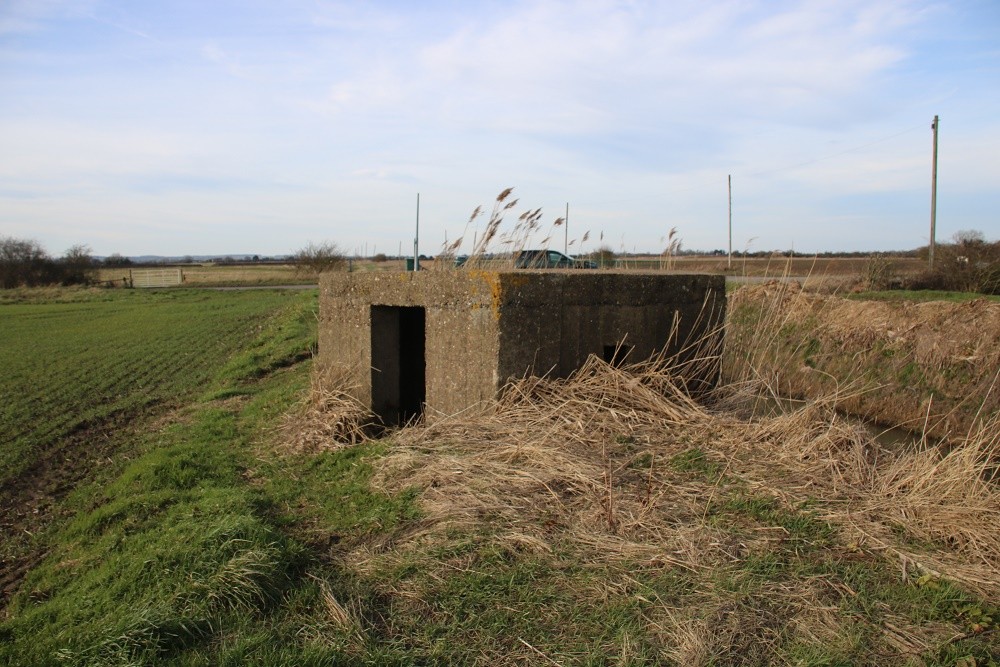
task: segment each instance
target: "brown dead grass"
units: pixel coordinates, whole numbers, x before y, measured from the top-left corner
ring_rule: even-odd
[[[904,448],[883,446],[869,428],[836,412],[837,396],[806,402],[797,409],[776,414],[747,414],[747,384],[720,389],[709,409],[681,391],[669,363],[655,360],[617,369],[594,357],[568,380],[527,378],[510,385],[489,415],[471,417],[459,415],[397,431],[393,448],[380,462],[373,483],[389,492],[418,487],[425,519],[396,542],[441,539],[451,528],[472,529],[486,521],[499,528],[494,539],[517,550],[550,551],[555,540],[568,538],[596,561],[638,560],[696,570],[735,558],[732,548],[704,520],[717,480],[678,476],[670,460],[686,451],[701,450],[728,475],[789,506],[812,498],[823,519],[843,529],[846,542],[858,543],[907,568],[947,577],[992,600],[1000,600],[1000,491],[995,478],[1000,459],[1000,418],[995,417],[968,435],[936,444],[923,441]],[[332,378],[315,378],[309,402],[285,421],[285,442],[292,451],[308,453],[363,441],[372,415]]]
[[[279,427],[280,441],[287,450],[297,453],[309,453],[340,448],[358,443],[366,439],[371,433],[370,427],[375,418],[372,412],[352,395],[350,381],[351,375],[343,371],[318,368],[311,378],[310,390],[305,400],[294,410],[285,415]]]
[[[1000,489],[994,476],[1000,457],[997,440],[1000,431],[995,420],[970,436],[934,446],[925,442],[901,450],[884,447],[867,428],[842,417],[828,405],[824,407],[811,404],[801,410],[747,425],[734,451],[741,464],[734,473],[792,501],[817,497],[823,518],[841,528],[846,541],[856,543],[899,564],[905,575],[908,569],[946,577],[993,601],[1000,600],[1000,536],[994,528],[1000,524]]]
[[[731,545],[705,519],[719,480],[679,476],[670,460],[694,448],[705,452],[727,475],[789,507],[810,499],[823,519],[842,529],[845,543],[858,544],[903,566],[946,577],[991,600],[1000,601],[1000,489],[988,477],[999,459],[997,421],[959,441],[892,451],[881,444],[867,428],[836,413],[833,400],[809,403],[790,413],[744,419],[729,412],[707,409],[676,388],[668,369],[651,363],[616,369],[595,358],[569,380],[526,379],[511,385],[491,415],[472,419],[459,416],[398,431],[393,448],[380,462],[373,484],[389,492],[418,487],[425,519],[395,540],[395,547],[444,540],[453,529],[472,530],[486,522],[496,528],[492,539],[516,551],[549,552],[557,542],[569,539],[592,562],[640,561],[697,571],[737,559],[755,544]],[[763,545],[774,536],[762,528],[757,536]]]
[[[742,496],[773,499],[781,510],[793,514],[807,502],[812,516],[833,526],[833,558],[899,566],[902,582],[925,577],[946,579],[991,604],[1000,603],[1000,495],[1000,418],[987,419],[974,431],[938,442],[919,438],[907,444],[882,444],[870,428],[839,413],[843,395],[829,395],[777,411],[759,396],[781,391],[759,376],[728,384],[701,401],[690,398],[670,361],[654,360],[617,369],[594,357],[569,379],[527,378],[511,384],[488,415],[442,417],[394,432],[388,452],[374,463],[373,487],[392,494],[416,488],[422,517],[379,540],[367,540],[353,547],[347,559],[356,575],[373,578],[418,559],[424,575],[390,582],[382,592],[417,614],[433,614],[426,601],[432,587],[477,567],[476,549],[448,549],[457,539],[490,546],[515,557],[564,558],[568,550],[583,567],[619,572],[677,570],[700,583],[681,608],[652,597],[642,613],[645,634],[662,644],[662,657],[680,664],[764,664],[781,655],[781,644],[837,646],[862,622],[839,611],[859,594],[834,577],[765,579],[750,586],[720,583],[720,577],[744,577],[741,568],[751,559],[788,552],[789,530],[744,517],[736,531],[712,519],[717,509]],[[364,412],[343,393],[314,389],[315,406],[307,421],[298,418],[298,451],[362,439]],[[886,609],[872,640],[892,663],[914,659],[962,635],[952,622],[918,622]],[[621,592],[594,589],[576,595],[604,601]],[[322,430],[320,438],[305,437],[311,423]],[[847,385],[840,392],[861,392],[859,385]],[[602,584],[628,587],[627,580]]]
[[[816,400],[836,399],[838,408],[885,424],[898,425],[936,437],[951,437],[974,430],[1000,408],[1000,304],[983,299],[959,303],[937,302],[918,303],[858,301],[806,293],[793,284],[776,283],[744,287],[729,295],[724,376],[729,384],[749,381],[773,389],[782,396],[810,397]]]
[[[569,538],[597,560],[636,559],[695,569],[708,566],[714,558],[708,544],[695,545],[680,525],[698,520],[702,506],[698,500],[710,490],[706,482],[682,484],[671,478],[665,450],[652,457],[648,465],[636,466],[636,444],[650,445],[661,429],[674,429],[708,418],[703,409],[674,385],[665,371],[616,369],[594,358],[570,380],[525,379],[510,386],[491,415],[471,420],[460,417],[442,419],[430,426],[405,429],[396,434],[396,443],[376,474],[375,483],[392,492],[411,485],[420,488],[425,518],[418,539],[457,528],[471,529],[485,520],[498,527],[497,541],[536,551],[551,551],[553,539]],[[671,517],[668,523],[655,517]]]

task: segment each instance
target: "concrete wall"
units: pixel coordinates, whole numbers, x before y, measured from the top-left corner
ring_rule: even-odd
[[[724,320],[725,282],[722,276],[620,272],[547,272],[507,273],[497,275],[501,285],[499,375],[501,382],[527,374],[549,374],[554,377],[566,377],[582,365],[589,355],[603,356],[606,348],[622,344],[632,349],[626,362],[642,361],[662,351],[672,355],[687,340],[697,340],[712,326],[716,327]]]
[[[372,329],[371,306],[425,307],[425,377],[428,411],[452,412],[492,400],[497,392],[498,312],[493,303],[495,275],[469,271],[448,272],[348,273],[326,273],[321,277],[319,349],[319,364],[326,366],[336,366],[353,378],[353,394],[367,405],[372,405]]]
[[[622,343],[633,348],[628,361],[642,360],[722,322],[725,304],[725,284],[722,276],[576,271],[479,271],[470,269],[438,272],[326,274],[321,278],[319,364],[350,372],[356,386],[353,393],[362,401],[372,406],[372,371],[372,345],[372,306],[425,308],[425,381],[427,413],[431,419],[436,412],[451,413],[489,403],[507,380],[530,374],[570,375],[591,354],[603,357],[606,347]],[[381,345],[377,330],[374,344]]]

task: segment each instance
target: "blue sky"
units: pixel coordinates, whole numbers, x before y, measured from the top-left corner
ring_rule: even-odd
[[[733,175],[733,249],[817,251],[907,249],[928,243],[933,116],[940,115],[938,240],[971,228],[1000,239],[1000,3],[993,0],[959,2],[852,0],[809,1],[440,2],[156,2],[0,0],[0,235],[38,239],[53,255],[82,242],[99,254],[284,254],[313,241],[334,241],[349,251],[411,251],[417,192],[421,198],[421,251],[431,254],[465,232],[470,211],[512,185],[524,209],[542,207],[546,224],[570,209],[570,252],[593,250],[602,242],[616,250],[659,252],[673,227],[687,248],[727,248],[727,175]]]

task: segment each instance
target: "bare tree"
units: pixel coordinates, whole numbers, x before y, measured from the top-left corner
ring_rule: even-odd
[[[0,286],[7,288],[41,285],[52,281],[54,265],[51,259],[39,243],[33,240],[17,239],[10,237],[1,237],[0,242]]]
[[[976,230],[961,230],[953,234],[952,238],[955,243],[960,246],[979,246],[985,244],[986,240],[983,232]]]
[[[94,276],[95,265],[90,248],[83,244],[77,244],[68,249],[61,260],[63,273],[61,282],[65,285],[74,284],[85,284],[90,282]]]

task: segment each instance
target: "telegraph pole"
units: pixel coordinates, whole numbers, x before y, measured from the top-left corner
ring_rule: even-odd
[[[933,271],[936,231],[936,194],[937,184],[938,140],[939,117],[935,115],[932,125],[933,135],[932,170],[931,205],[930,231],[929,252],[929,268]]]
[[[732,269],[732,198],[731,175],[727,175],[728,193],[728,268]]]

